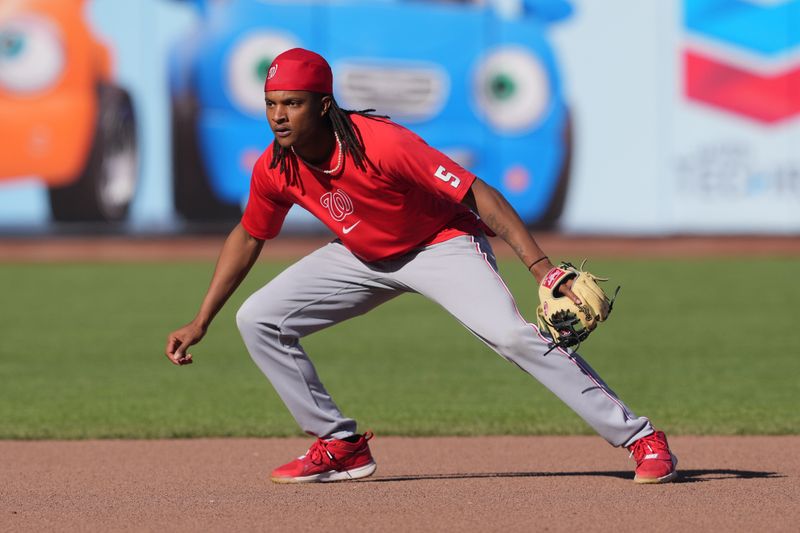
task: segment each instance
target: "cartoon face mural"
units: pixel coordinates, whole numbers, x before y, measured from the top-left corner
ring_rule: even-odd
[[[171,59],[171,83],[173,107],[175,206],[186,219],[203,220],[237,216],[247,195],[252,164],[273,137],[264,117],[263,82],[272,59],[282,51],[298,45],[322,53],[334,68],[335,96],[344,109],[374,109],[407,126],[504,193],[528,224],[551,225],[562,211],[569,172],[571,137],[569,113],[562,94],[554,53],[544,36],[550,23],[568,16],[572,8],[562,0],[520,0],[514,13],[482,3],[473,5],[445,2],[357,1],[331,5],[324,1],[298,3],[245,0],[237,2],[196,2],[202,17],[193,34],[177,43]]]
[[[49,197],[54,219],[64,221],[111,221],[124,219],[133,196],[137,179],[137,155],[133,109],[129,95],[112,83],[110,52],[90,32],[84,19],[85,0],[48,1],[44,0],[20,0],[4,5],[0,12],[0,136],[3,140],[0,156],[0,181],[25,176],[38,176],[49,188]]]

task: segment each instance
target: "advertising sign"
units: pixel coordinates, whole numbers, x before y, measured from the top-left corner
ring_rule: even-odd
[[[578,1],[570,23],[558,28],[554,39],[568,87],[566,97],[575,113],[573,175],[561,228],[574,233],[664,234],[685,233],[766,233],[783,234],[800,232],[800,89],[800,0],[683,0],[679,2],[628,2],[614,0],[603,2]]]
[[[674,192],[672,208],[676,229],[712,231],[800,231],[800,141],[800,15],[800,1],[776,2],[745,2],[738,0],[684,0],[684,30],[681,41],[680,56],[682,95],[674,105],[671,164]]]

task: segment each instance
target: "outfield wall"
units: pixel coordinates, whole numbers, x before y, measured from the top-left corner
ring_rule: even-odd
[[[547,28],[548,38],[555,51],[562,85],[573,119],[573,154],[566,203],[554,227],[573,233],[665,234],[680,233],[714,234],[739,233],[793,234],[800,231],[800,50],[800,0],[690,0],[674,1],[572,0],[573,14]],[[170,141],[168,53],[197,21],[199,13],[191,1],[145,0],[134,2],[87,0],[85,14],[92,28],[109,46],[118,82],[130,91],[136,108],[140,163],[140,177],[128,218],[119,227],[132,232],[177,232],[187,227],[173,208],[172,156]],[[0,176],[0,232],[59,231],[64,227],[53,223],[45,185],[38,176]],[[293,212],[287,227],[301,230],[309,228],[309,217]],[[0,145],[0,167],[20,156],[7,145]],[[504,16],[514,16],[513,2],[505,2]],[[6,46],[5,54],[13,54],[13,46]],[[0,60],[0,69],[11,70]]]

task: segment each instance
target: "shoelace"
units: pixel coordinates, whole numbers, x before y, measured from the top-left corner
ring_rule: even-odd
[[[307,454],[312,463],[317,465],[325,463],[333,464],[336,460],[335,456],[327,449],[327,443],[325,440],[318,438],[310,448]]]
[[[663,451],[668,453],[668,449],[662,441],[656,437],[655,438],[655,433],[637,440],[631,447],[629,457],[633,457],[638,461],[641,457],[645,455],[648,450],[651,454]],[[653,445],[655,445],[655,450],[653,446]],[[647,450],[644,449],[646,446]]]
[[[333,453],[329,451],[328,446],[329,442],[319,437],[309,449],[306,455],[313,464],[321,465],[325,462],[331,465],[338,464],[339,460]],[[371,431],[366,431],[362,437],[365,442],[371,440],[374,435]]]

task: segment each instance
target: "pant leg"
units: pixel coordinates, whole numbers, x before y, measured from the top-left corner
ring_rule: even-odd
[[[510,292],[499,275],[490,245],[485,237],[459,237],[427,248],[397,271],[398,280],[440,304],[472,332],[503,357],[534,377],[560,398],[613,446],[628,445],[639,438],[654,431],[646,417],[636,417],[586,362],[577,353],[556,349],[545,355],[548,350],[547,340],[535,326],[522,317]]]
[[[339,243],[330,243],[290,267],[248,298],[237,313],[237,324],[251,357],[270,381],[301,428],[308,433],[321,437],[333,436],[341,438],[356,432],[356,422],[342,414],[321,382],[313,364],[298,340],[306,335],[364,313],[400,294],[401,288],[392,286],[356,258]]]

